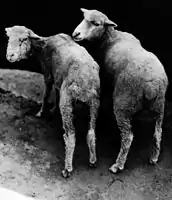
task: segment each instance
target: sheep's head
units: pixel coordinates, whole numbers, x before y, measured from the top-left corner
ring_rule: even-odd
[[[97,10],[90,10],[82,8],[81,9],[82,13],[83,11],[84,18],[80,24],[76,27],[72,35],[74,40],[76,41],[89,40],[99,39],[103,34],[106,29],[106,27],[110,26],[117,27],[117,24],[110,20],[109,20],[107,16],[101,12]]]
[[[31,49],[31,44],[30,37],[35,35],[31,30],[26,28],[27,27],[21,26],[15,26],[11,27],[5,28],[6,34],[8,37],[8,43],[7,48],[6,57],[8,61],[13,62],[18,61],[22,59],[26,59],[27,58],[29,53]]]

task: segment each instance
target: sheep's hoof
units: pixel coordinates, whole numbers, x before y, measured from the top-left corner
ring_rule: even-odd
[[[151,163],[149,164],[155,165],[157,163],[158,159],[156,158],[150,158],[149,162]]]
[[[117,164],[113,164],[115,165],[112,165],[109,169],[110,172],[114,174],[116,174],[124,169],[121,168],[121,170]]]
[[[42,112],[38,112],[36,115],[36,117],[41,117],[42,116]]]
[[[97,166],[97,162],[91,163],[90,161],[89,163],[89,167],[92,168],[96,168]]]
[[[36,117],[41,118],[46,118],[47,115],[48,114],[44,112],[46,111],[41,111],[37,113],[36,116]]]
[[[72,172],[73,171],[70,172],[66,169],[64,169],[64,171],[63,169],[61,173],[64,178],[69,178],[71,176]]]

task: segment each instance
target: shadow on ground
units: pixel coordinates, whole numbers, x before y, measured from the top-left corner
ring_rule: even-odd
[[[126,200],[153,200],[158,199],[163,200],[172,198],[172,150],[171,143],[172,139],[171,135],[172,127],[172,103],[167,102],[166,106],[163,132],[162,151],[159,162],[155,167],[148,163],[149,155],[149,147],[154,128],[151,118],[143,115],[138,116],[133,122],[135,137],[131,150],[128,157],[125,170],[117,175],[113,175],[108,171],[108,167],[114,162],[119,151],[120,143],[119,132],[111,113],[111,102],[105,100],[101,106],[97,128],[97,144],[98,166],[95,170],[88,167],[88,149],[86,143],[87,120],[86,112],[80,111],[84,108],[79,105],[76,111],[77,117],[76,123],[77,131],[77,140],[76,149],[74,157],[74,172],[72,176],[66,180],[61,177],[61,171],[63,167],[64,155],[64,145],[62,137],[63,132],[61,124],[61,119],[57,109],[54,115],[50,114],[44,119],[39,119],[34,116],[39,109],[42,97],[43,83],[41,75],[24,72],[17,72],[13,70],[9,71],[0,71],[0,83],[1,87],[0,96],[0,184],[4,187],[11,189],[26,195],[41,199],[53,200],[57,199],[66,200]],[[53,101],[53,93],[50,102]],[[13,87],[9,87],[10,83]]]

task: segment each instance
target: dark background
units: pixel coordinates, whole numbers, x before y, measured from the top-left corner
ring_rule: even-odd
[[[62,32],[70,34],[82,19],[82,14],[79,8],[81,7],[89,9],[96,9],[105,13],[113,21],[118,24],[118,29],[124,31],[134,34],[141,42],[144,47],[149,51],[151,51],[156,54],[164,66],[168,76],[170,84],[167,94],[167,99],[172,100],[170,96],[172,85],[170,80],[172,80],[172,32],[171,28],[172,22],[172,13],[170,3],[170,1],[162,1],[148,0],[140,1],[142,0],[126,1],[121,0],[119,1],[82,1],[82,3],[75,1],[50,1],[40,2],[35,0],[34,2],[29,1],[15,2],[5,2],[1,4],[0,23],[0,54],[1,68],[12,68],[25,69],[33,71],[41,72],[39,64],[34,60],[31,59],[12,64],[5,60],[5,55],[7,40],[4,30],[5,27],[16,25],[23,25],[33,30],[37,34],[41,36],[48,36]]]

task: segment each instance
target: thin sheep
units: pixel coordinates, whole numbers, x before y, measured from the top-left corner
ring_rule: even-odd
[[[121,147],[115,164],[112,165],[109,169],[112,173],[116,173],[118,171],[123,170],[131,144],[133,140],[133,133],[131,129],[131,121],[134,114],[146,107],[149,110],[154,112],[156,122],[154,136],[155,141],[154,150],[151,155],[150,162],[155,164],[158,160],[162,135],[162,124],[164,116],[164,112],[165,96],[168,85],[168,79],[163,66],[156,56],[153,53],[149,52],[143,48],[140,42],[136,37],[129,33],[120,31],[113,29],[118,26],[104,14],[97,10],[90,10],[81,8],[84,18],[80,24],[75,29],[72,35],[75,41],[88,41],[89,46],[97,53],[93,56],[100,66],[100,71],[105,69],[105,71],[113,77],[113,106],[114,112],[121,135]]]
[[[89,149],[89,156],[90,154],[89,163],[93,168],[96,164],[96,154],[95,131],[96,121],[99,105],[100,80],[99,79],[99,66],[88,53],[86,49],[74,42],[70,36],[63,33],[48,37],[41,37],[37,35],[31,30],[23,26],[13,26],[5,29],[6,33],[9,38],[7,49],[6,57],[8,61],[13,62],[28,58],[30,56],[36,56],[39,60],[41,64],[45,82],[44,98],[41,110],[37,114],[37,116],[41,116],[42,112],[44,112],[53,84],[60,95],[59,105],[63,123],[65,147],[65,167],[61,174],[65,177],[69,177],[73,169],[73,155],[75,147],[75,129],[73,123],[73,102],[81,101],[89,105],[90,111],[90,117],[89,130],[87,136],[87,141]]]

